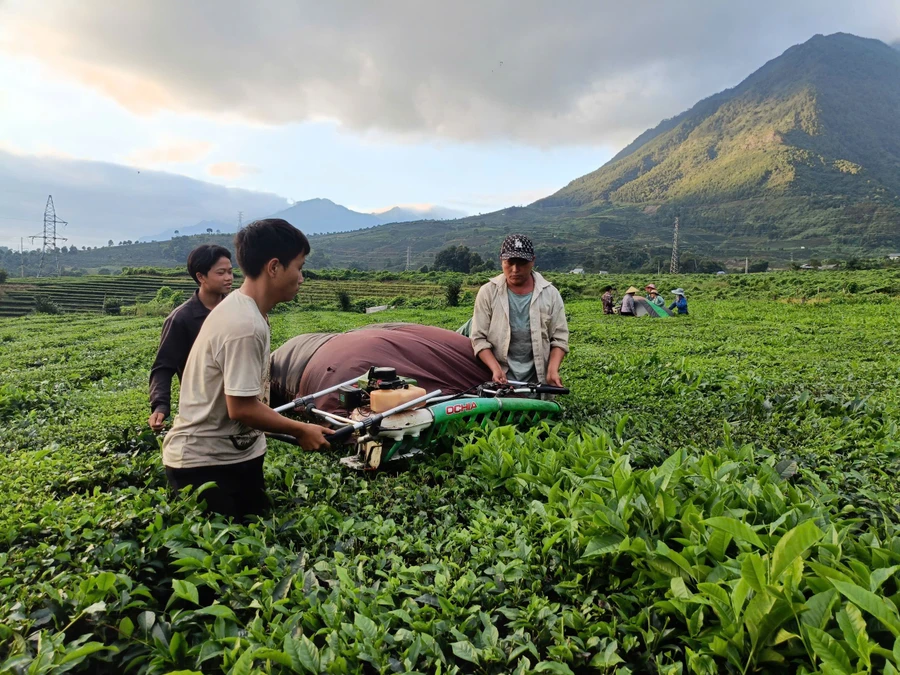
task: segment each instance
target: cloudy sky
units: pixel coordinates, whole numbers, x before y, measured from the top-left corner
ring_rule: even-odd
[[[389,0],[380,3],[201,0],[68,1],[0,0],[0,246],[38,227],[48,191],[61,190],[57,208],[84,244],[92,225],[121,222],[122,237],[135,237],[188,221],[268,207],[269,203],[324,197],[366,212],[399,204],[436,204],[475,213],[533,201],[600,165],[643,130],[687,108],[701,98],[734,85],[766,61],[817,33],[849,32],[890,42],[900,38],[900,3],[896,0],[702,0],[582,1],[486,0],[480,3]],[[90,203],[75,188],[89,181]],[[194,191],[206,195],[188,209]]]

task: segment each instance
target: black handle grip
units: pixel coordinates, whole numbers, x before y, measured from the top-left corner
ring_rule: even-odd
[[[352,425],[348,425],[339,429],[333,434],[325,436],[330,445],[333,445],[345,443],[355,431],[354,427]]]
[[[547,385],[540,385],[535,388],[535,393],[558,395],[566,395],[570,393],[569,388],[563,387],[558,387]]]

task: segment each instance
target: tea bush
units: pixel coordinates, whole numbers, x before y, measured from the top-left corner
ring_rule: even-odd
[[[568,303],[573,348],[561,375],[572,389],[563,419],[528,429],[493,427],[456,438],[447,454],[421,457],[404,472],[368,476],[341,471],[334,457],[271,442],[265,467],[273,511],[245,527],[201,514],[202,492],[175,498],[167,490],[156,437],[146,429],[146,380],[162,324],[159,318],[72,315],[0,320],[0,565],[0,671],[30,673],[308,672],[649,673],[894,673],[900,665],[900,535],[897,506],[900,448],[896,318],[900,301],[791,304],[769,300],[692,298],[691,316],[656,320],[602,316],[597,300]],[[337,331],[374,322],[413,321],[456,329],[472,309],[412,307],[371,315],[294,309],[272,316],[273,348],[299,332]]]

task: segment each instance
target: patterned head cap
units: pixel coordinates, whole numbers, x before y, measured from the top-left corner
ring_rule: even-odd
[[[527,236],[519,234],[511,234],[506,237],[501,246],[500,258],[503,260],[516,259],[522,259],[530,262],[536,258],[533,243]]]

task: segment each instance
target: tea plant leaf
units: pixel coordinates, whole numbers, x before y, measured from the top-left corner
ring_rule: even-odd
[[[688,589],[682,577],[678,576],[679,577],[673,577],[670,582],[670,586],[673,597],[674,597],[680,600],[690,601],[693,597],[693,593]]]
[[[716,561],[724,561],[727,549],[732,540],[732,536],[723,530],[713,529],[707,542],[707,549],[712,555]]]
[[[830,620],[832,615],[832,609],[837,600],[838,595],[835,589],[830,589],[814,595],[805,603],[807,609],[801,616],[801,622],[805,625],[823,629]]]
[[[116,580],[115,575],[110,572],[103,572],[95,578],[94,583],[97,590],[105,592],[115,587]]]
[[[884,599],[867,590],[853,584],[839,581],[831,581],[836,589],[851,602],[859,608],[867,612],[879,620],[895,637],[900,636],[900,618],[893,607],[888,605]]]
[[[690,635],[696,638],[702,628],[704,615],[703,614],[703,606],[697,608],[697,609],[689,619],[687,623]]]
[[[236,617],[233,610],[229,607],[219,604],[216,604],[204,607],[194,612],[197,615],[206,615],[236,620]]]
[[[484,647],[496,647],[499,640],[499,632],[495,624],[489,623],[484,629],[481,634],[482,643]]]
[[[741,566],[741,578],[755,591],[760,592],[764,590],[767,584],[766,566],[761,557],[755,553],[750,553],[745,556]]]
[[[138,626],[145,632],[149,632],[152,628],[156,620],[154,612],[147,610],[138,615]]]
[[[253,649],[251,648],[244,651],[229,671],[229,675],[249,675],[251,674],[254,655]]]
[[[477,651],[473,645],[468,641],[459,641],[452,643],[451,647],[454,654],[459,658],[477,665],[479,662],[479,656]]]
[[[363,634],[368,641],[372,642],[377,638],[378,632],[377,626],[373,620],[366,616],[358,613],[355,613],[354,624]]]
[[[174,579],[172,583],[175,595],[180,598],[187,600],[195,604],[199,604],[199,596],[197,586],[190,581]]]
[[[830,635],[824,631],[814,627],[808,626],[804,629],[815,653],[825,666],[842,675],[849,675],[853,672],[849,657],[841,645]]]
[[[609,668],[625,661],[617,653],[619,643],[615,640],[610,640],[604,648],[602,641],[599,646],[602,650],[595,654],[590,661],[590,667],[599,669],[602,668]]]
[[[76,663],[81,661],[89,655],[102,651],[119,651],[114,647],[110,647],[98,642],[89,642],[76,649],[68,653],[58,662],[60,666],[71,663]]]
[[[291,657],[281,651],[267,647],[263,647],[262,649],[257,649],[253,656],[256,659],[263,661],[273,661],[280,666],[284,666],[286,668],[293,668],[293,661],[291,661]]]
[[[774,605],[776,599],[768,593],[760,593],[755,596],[747,606],[743,616],[744,624],[751,637],[751,643],[754,650],[755,650],[760,638],[760,632],[764,620]]]
[[[900,570],[900,564],[886,568],[880,568],[871,572],[870,579],[870,590],[873,592],[877,592],[884,582],[896,573],[899,568]]]
[[[574,675],[574,674],[570,667],[563,663],[555,661],[542,661],[536,665],[534,671],[537,672],[543,672],[556,673],[559,675]]]
[[[590,540],[580,560],[583,560],[617,551],[624,537],[618,534],[610,534],[597,537],[595,537]]]
[[[772,568],[770,578],[774,581],[778,579],[787,567],[791,565],[795,559],[803,555],[807,549],[817,542],[823,536],[823,532],[818,528],[812,520],[807,520],[783,535],[776,545],[772,557]]]
[[[759,548],[765,549],[764,545],[754,530],[747,524],[734,518],[728,517],[718,516],[705,519],[701,522],[715,529],[720,530],[730,535],[736,540],[748,542]]]
[[[860,612],[852,603],[847,603],[846,606],[837,612],[836,617],[838,624],[842,631],[845,640],[854,653],[866,659],[868,658],[868,651],[863,645],[868,645],[868,639],[865,621]]]
[[[126,637],[130,637],[133,633],[134,629],[134,625],[131,619],[125,616],[119,623],[118,628],[121,633]]]
[[[288,657],[291,663],[291,668],[296,672],[302,672],[319,673],[321,660],[319,651],[315,644],[304,635],[297,639],[287,635],[284,641],[284,652]]]

